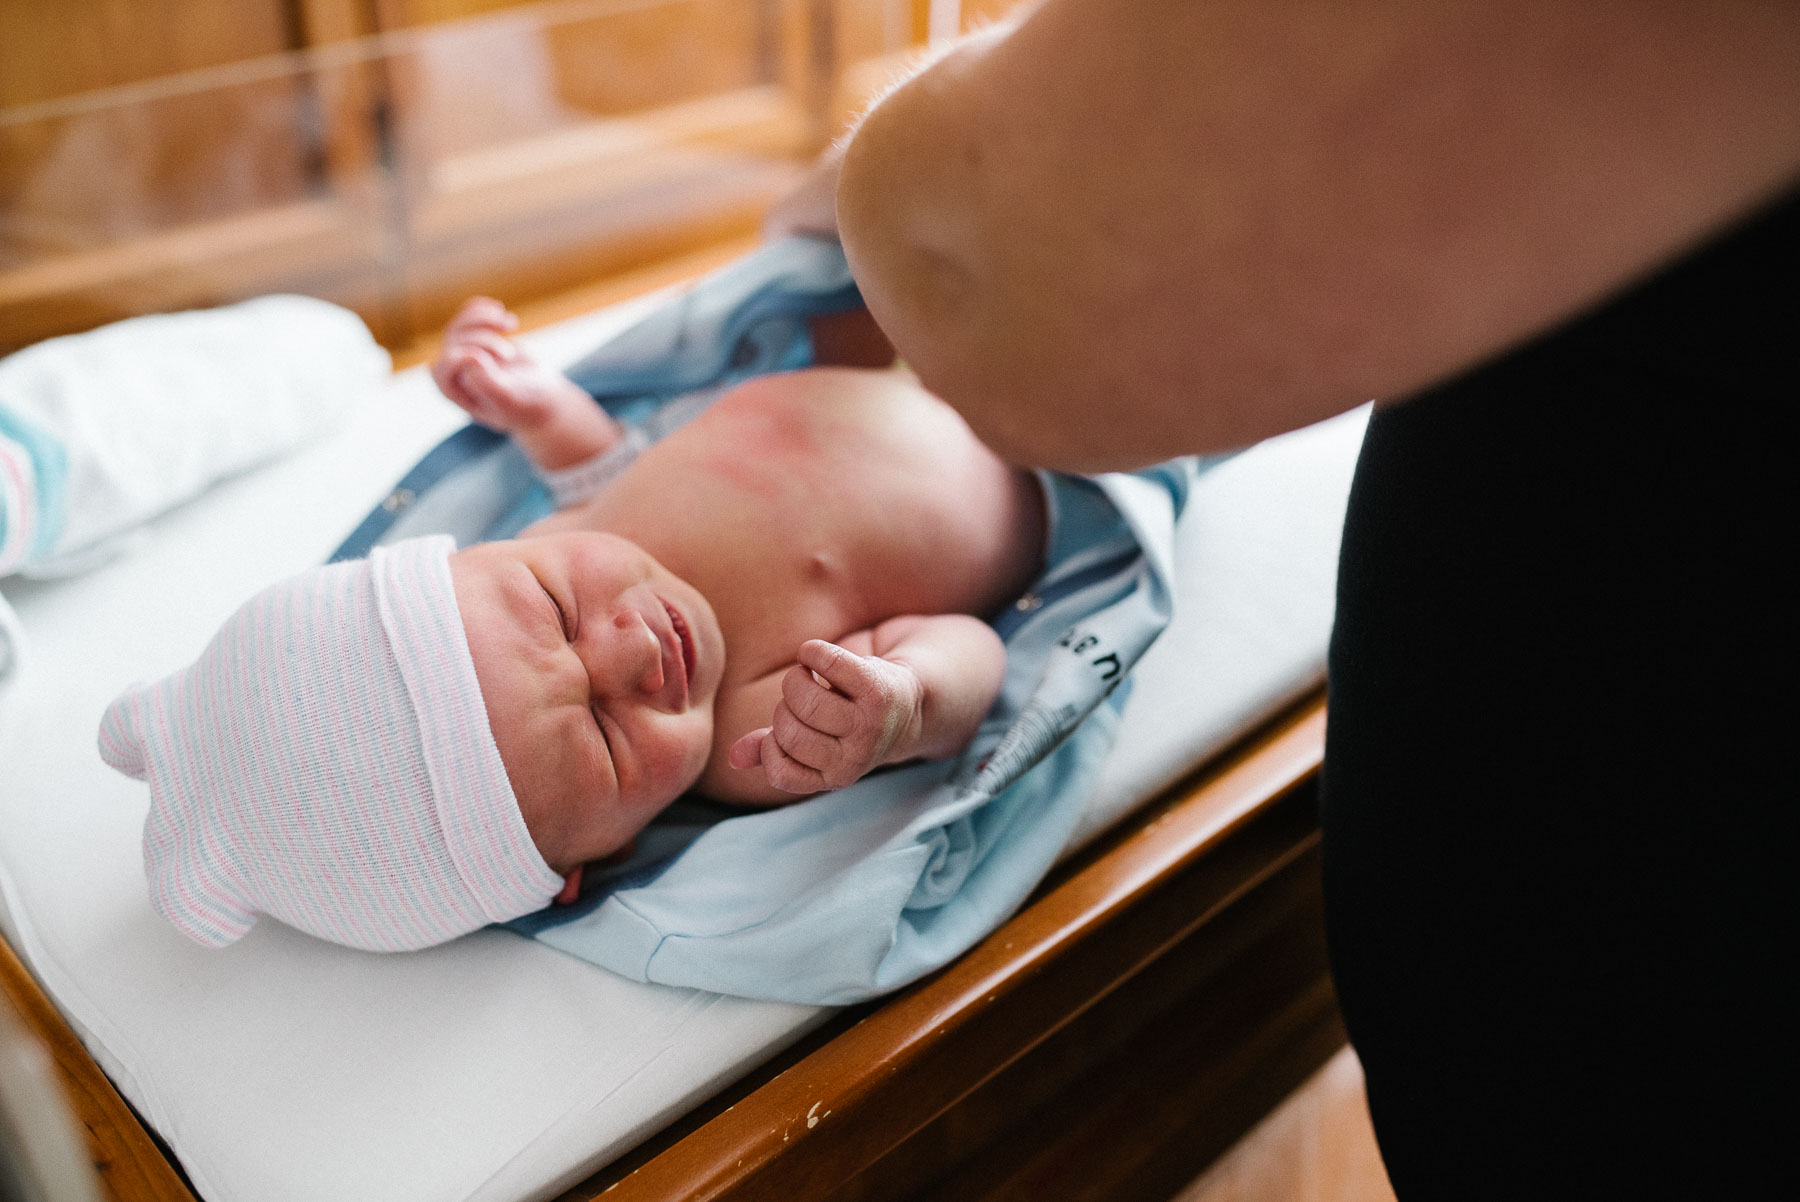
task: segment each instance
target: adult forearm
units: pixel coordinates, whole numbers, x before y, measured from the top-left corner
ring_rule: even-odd
[[[924,382],[964,412],[979,433],[1012,458],[1088,470],[1247,443],[1375,397],[1401,397],[1556,323],[1754,207],[1800,175],[1800,5],[1650,2],[1268,4],[1259,0],[1048,0],[1007,40],[951,54],[875,108],[849,145],[837,198],[840,232],[870,308]]]

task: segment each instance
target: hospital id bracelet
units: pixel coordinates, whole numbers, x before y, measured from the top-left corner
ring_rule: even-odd
[[[627,427],[622,437],[605,451],[569,468],[540,473],[558,509],[581,502],[599,493],[624,471],[651,441],[640,427]]]

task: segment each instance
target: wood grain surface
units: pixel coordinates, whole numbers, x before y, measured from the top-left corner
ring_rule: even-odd
[[[60,1013],[55,1010],[5,939],[0,939],[0,992],[22,1026],[36,1036],[52,1059],[70,1110],[86,1136],[91,1158],[109,1195],[119,1202],[194,1202],[194,1195],[124,1100],[94,1062]]]

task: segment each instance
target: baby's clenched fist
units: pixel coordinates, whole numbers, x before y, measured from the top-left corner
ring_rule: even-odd
[[[923,689],[916,672],[907,664],[872,656],[860,656],[830,642],[811,639],[800,647],[796,664],[781,680],[781,695],[771,725],[742,736],[730,750],[730,763],[739,769],[761,765],[771,785],[788,793],[811,793],[847,786],[882,764],[904,760],[920,742]]]

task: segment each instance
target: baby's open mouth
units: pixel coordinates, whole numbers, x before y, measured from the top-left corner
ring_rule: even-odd
[[[694,642],[688,625],[678,610],[666,600],[660,599],[669,616],[676,639],[686,681],[691,686],[695,677],[696,661]]]

